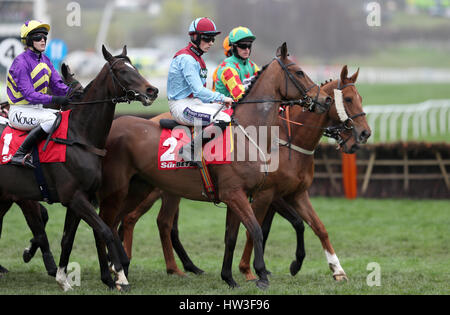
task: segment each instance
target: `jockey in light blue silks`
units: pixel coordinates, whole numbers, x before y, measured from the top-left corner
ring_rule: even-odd
[[[215,36],[219,34],[213,21],[208,18],[198,18],[192,22],[189,28],[189,33],[191,41],[187,46],[176,53],[170,65],[167,84],[167,91],[170,111],[175,120],[180,123],[186,125],[193,126],[195,121],[201,121],[202,125],[208,125],[215,122],[222,123],[228,123],[232,120],[229,115],[219,110],[224,106],[219,103],[225,103],[231,106],[232,99],[218,92],[214,92],[206,88],[207,68],[202,56],[205,53],[210,49],[215,40]],[[194,140],[179,151],[185,161],[192,160],[191,154]]]
[[[27,159],[27,153],[31,151],[33,145],[39,140],[47,136],[56,118],[55,114],[55,110],[43,108],[43,105],[51,104],[68,105],[68,98],[65,97],[71,89],[64,83],[47,56],[43,54],[46,45],[47,37],[50,27],[49,25],[32,19],[21,26],[21,38],[22,42],[25,46],[25,51],[15,58],[8,72],[7,85],[7,95],[10,108],[8,117],[10,126],[20,130],[31,130],[30,132],[11,160],[11,163],[15,165],[23,165],[29,167],[34,168],[33,164]],[[54,96],[48,95],[50,89]]]

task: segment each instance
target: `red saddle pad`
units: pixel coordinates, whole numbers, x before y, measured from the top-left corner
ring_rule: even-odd
[[[187,134],[184,129],[177,129],[173,130],[167,129],[163,129],[160,138],[158,153],[158,169],[172,169],[193,168],[190,164],[185,162],[177,155],[182,146],[183,146],[191,141],[191,137]],[[228,126],[219,137],[214,136],[214,139],[206,143],[203,147],[203,156],[207,165],[210,164],[227,164],[231,163],[232,141],[232,127]]]
[[[0,138],[1,158],[0,164],[7,164],[25,139],[28,133],[24,131],[12,128],[8,125],[4,130]],[[41,163],[62,162],[66,162],[66,145],[56,143],[50,140],[44,153],[42,150],[46,140],[42,140],[38,145],[39,153],[39,158]],[[59,126],[52,136],[54,138],[58,138],[67,139],[68,123],[70,112],[70,110],[62,112],[62,118]]]

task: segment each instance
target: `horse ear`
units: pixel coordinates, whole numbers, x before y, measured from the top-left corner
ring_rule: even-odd
[[[102,52],[105,59],[105,60],[109,61],[114,58],[113,57],[111,54],[112,53],[109,53],[104,45],[102,45]]]
[[[287,45],[285,41],[277,50],[276,55],[277,57],[281,57],[283,59],[287,57],[288,55],[287,49]]]
[[[347,65],[345,65],[344,67],[343,65],[343,69],[342,67],[340,78],[342,83],[346,82],[344,81],[347,80],[348,70]]]
[[[128,46],[124,45],[121,55],[124,56],[128,55],[127,54],[127,47]]]
[[[359,73],[359,69],[360,71],[359,67],[356,72],[350,77],[350,80],[354,83],[355,83],[358,77]]]

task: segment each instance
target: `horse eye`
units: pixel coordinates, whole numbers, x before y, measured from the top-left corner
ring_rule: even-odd
[[[344,100],[345,102],[352,103],[352,98],[350,97],[346,97]]]
[[[297,73],[296,74],[303,77],[304,76],[304,72],[300,70],[295,72]]]

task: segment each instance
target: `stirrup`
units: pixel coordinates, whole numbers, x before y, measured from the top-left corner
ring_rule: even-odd
[[[31,155],[30,153],[26,153],[20,160],[20,157],[13,157],[11,160],[11,164],[14,165],[21,166],[33,169],[35,169],[35,166],[32,164],[31,159]]]

